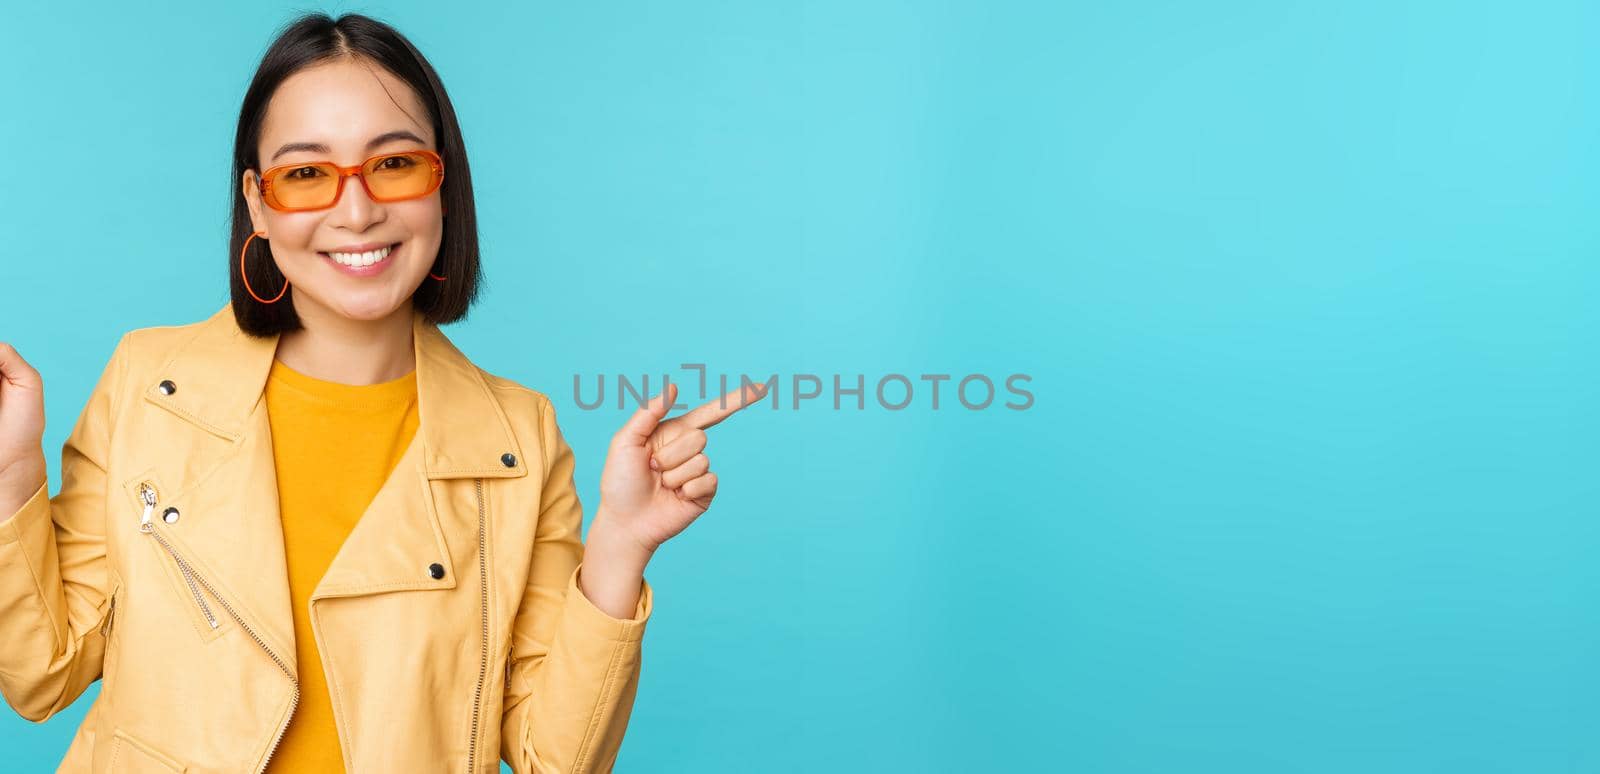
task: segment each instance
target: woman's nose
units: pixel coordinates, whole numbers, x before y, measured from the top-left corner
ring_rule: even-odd
[[[374,224],[382,222],[385,216],[384,208],[369,197],[359,177],[351,176],[345,179],[343,191],[329,216],[330,224],[357,232],[362,231]]]

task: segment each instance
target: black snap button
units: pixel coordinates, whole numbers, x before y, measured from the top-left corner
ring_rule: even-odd
[[[159,385],[159,390],[165,395],[172,395],[176,390],[176,384],[170,380],[163,380]]]
[[[500,459],[505,467],[514,467],[516,464],[516,458],[513,454],[508,452],[503,454]]]
[[[174,523],[178,520],[180,515],[179,510],[175,507],[168,507],[163,512],[162,517],[165,522],[170,524]]]
[[[433,563],[429,565],[428,569],[430,576],[434,579],[441,579],[444,577],[445,571],[442,565],[438,563]]]

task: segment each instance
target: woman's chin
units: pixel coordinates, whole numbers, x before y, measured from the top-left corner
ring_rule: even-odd
[[[387,319],[408,302],[409,296],[396,293],[384,288],[374,288],[355,292],[346,290],[323,296],[318,303],[337,316],[353,321],[375,321]]]
[[[385,319],[396,313],[406,299],[385,295],[379,297],[363,297],[345,299],[338,308],[339,313],[348,319],[363,321],[375,321]]]

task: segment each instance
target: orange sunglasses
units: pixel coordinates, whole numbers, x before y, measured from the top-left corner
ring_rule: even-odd
[[[376,202],[392,202],[420,198],[437,190],[442,183],[444,172],[442,158],[432,151],[420,149],[374,156],[355,166],[345,167],[329,162],[294,163],[272,167],[259,175],[259,186],[264,202],[273,209],[284,212],[298,212],[324,209],[334,206],[341,196],[345,181],[350,176],[358,176],[369,197]]]

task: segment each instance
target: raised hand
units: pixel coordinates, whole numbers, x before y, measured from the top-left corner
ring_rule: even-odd
[[[595,521],[614,533],[626,535],[649,553],[685,529],[711,506],[719,482],[704,451],[708,441],[705,430],[761,398],[765,391],[764,383],[733,391],[672,419],[662,419],[677,396],[677,385],[669,382],[662,393],[635,412],[613,437],[601,478],[601,500]]]
[[[42,443],[45,421],[42,378],[10,344],[0,343],[0,521],[8,518],[22,506],[46,480],[46,466]]]

